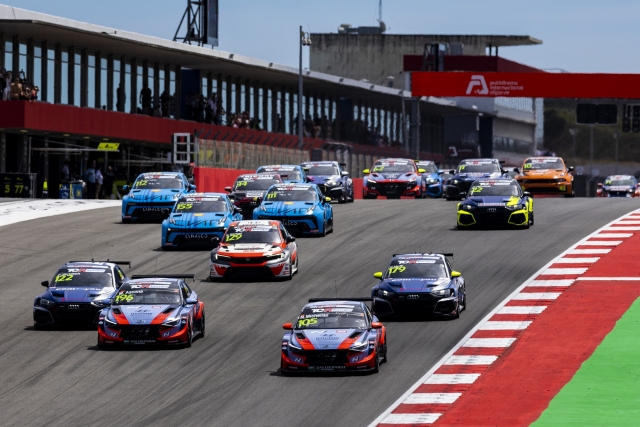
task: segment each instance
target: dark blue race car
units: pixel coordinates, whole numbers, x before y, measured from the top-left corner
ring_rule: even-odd
[[[457,318],[466,307],[466,291],[464,279],[459,272],[453,270],[446,256],[452,256],[452,254],[394,254],[386,270],[373,275],[381,281],[371,290],[374,298],[373,311],[381,315],[434,315]]]
[[[130,261],[90,261],[71,261],[60,267],[51,281],[44,281],[40,283],[48,289],[34,299],[33,318],[35,327],[41,327],[57,325],[98,322],[98,313],[105,305],[102,300],[110,297],[121,285],[124,281],[128,279],[118,264],[127,264],[131,267]]]
[[[297,165],[268,165],[266,166],[260,166],[256,171],[256,173],[266,173],[277,174],[281,176],[282,182],[287,183],[304,183],[308,182],[306,174],[304,170],[301,166]]]
[[[328,197],[341,203],[354,202],[354,191],[353,182],[345,168],[347,166],[336,161],[320,161],[318,162],[304,162],[300,164],[305,171],[309,182],[317,185],[323,194]]]
[[[169,218],[162,222],[162,235],[161,244],[163,249],[190,247],[211,247],[215,245],[211,242],[214,237],[221,238],[231,222],[242,219],[241,209],[233,205],[228,196],[220,193],[192,193],[181,196],[176,204]]]
[[[426,198],[426,183],[423,179],[423,169],[418,169],[414,161],[409,159],[381,159],[375,162],[371,170],[366,169],[362,172],[366,175],[363,178],[363,198],[368,199],[375,199],[380,196],[384,196],[388,199],[398,199],[404,196],[419,198]]]
[[[597,197],[640,197],[640,191],[637,180],[634,176],[624,175],[612,175],[605,178],[604,182],[598,184]]]
[[[275,173],[261,173],[259,174],[244,174],[239,176],[232,187],[225,187],[225,191],[227,191],[235,206],[241,209],[241,213],[245,219],[251,219],[255,208],[260,205],[268,189],[273,185],[282,182],[280,175]]]
[[[431,198],[438,198],[442,197],[443,191],[443,178],[442,176],[444,171],[438,169],[433,161],[427,161],[424,160],[415,162],[419,170],[424,170],[422,177],[426,187],[426,195]]]
[[[124,191],[129,190],[129,193],[122,198],[122,223],[144,220],[161,221],[168,217],[176,202],[182,194],[187,193],[195,192],[196,186],[189,183],[186,177],[183,173],[170,172],[153,172],[140,174],[135,181],[130,189],[127,185],[123,187]]]
[[[445,189],[445,195],[447,200],[461,200],[466,196],[472,183],[476,180],[481,178],[486,179],[492,179],[499,178],[503,175],[503,171],[501,167],[500,162],[496,159],[490,159],[467,159],[461,161],[453,177],[449,179]]]
[[[468,196],[458,205],[457,214],[457,229],[466,229],[476,227],[514,227],[527,229],[534,224],[533,201],[529,192],[523,192],[517,181],[511,178],[491,179],[484,179],[473,182]]]
[[[334,220],[333,209],[328,198],[322,194],[316,185],[310,184],[277,184],[270,188],[260,206],[254,210],[253,220],[263,220],[268,219],[280,221],[286,228],[288,232],[295,235],[308,234],[325,236],[334,229]]]

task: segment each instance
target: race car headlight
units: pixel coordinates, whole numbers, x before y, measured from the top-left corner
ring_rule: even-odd
[[[108,305],[104,303],[103,300],[93,300],[95,301],[91,301],[91,305],[98,308],[103,308],[107,306]]]
[[[448,288],[444,289],[432,290],[431,293],[432,294],[436,296],[443,297],[447,297],[453,295],[454,292],[453,289]]]
[[[307,215],[309,215],[313,214],[315,207],[316,206],[313,206],[309,208],[306,212]]]
[[[436,179],[431,178],[426,181],[428,185],[432,185],[438,183],[438,180]]]
[[[260,208],[260,210],[266,212],[267,210],[265,205],[261,205]]]
[[[55,302],[47,299],[43,298],[41,299],[40,300],[39,305],[42,307],[48,307],[56,303]]]
[[[135,199],[135,194],[130,194],[132,193],[128,194],[128,197],[131,199]]]
[[[468,210],[466,211],[474,210],[476,207],[472,205],[466,204],[467,205],[463,205],[463,210]]]
[[[216,255],[214,256],[216,260],[231,260],[231,257],[223,255],[218,254],[214,254]]]
[[[377,296],[380,297],[388,297],[394,294],[393,293],[393,292],[381,289],[380,288],[377,292]]]
[[[367,179],[367,183],[370,184],[376,184],[376,181],[369,179]]]
[[[172,200],[178,200],[178,199],[180,195],[179,193],[175,194],[174,194],[172,198]]]
[[[167,327],[174,327],[181,323],[181,318],[177,317],[179,318],[175,318],[169,319],[161,324],[162,326]]]
[[[286,258],[286,256],[284,252],[280,252],[282,253],[271,255],[267,255],[265,258],[270,261],[271,260],[277,260]]]
[[[366,350],[368,347],[368,341],[363,341],[365,342],[357,343],[355,344],[350,347],[349,350],[358,352]]]
[[[510,205],[504,206],[509,210],[519,210],[524,209],[524,205],[518,204],[514,205],[508,206]]]
[[[455,185],[460,183],[460,180],[455,179],[451,181],[452,182],[450,183]]]
[[[175,225],[176,223],[175,219],[172,217],[168,219],[170,220],[169,221],[170,223]]]
[[[325,184],[327,187],[333,187],[337,185],[338,184],[334,181],[329,180],[331,181],[326,181]]]
[[[416,185],[417,181],[416,180],[412,180],[408,182],[407,185],[407,186],[412,187]]]
[[[288,348],[289,350],[294,352],[298,351],[302,351],[302,348],[295,345],[290,341],[288,343]]]
[[[109,327],[118,326],[118,323],[111,320],[107,317],[105,317],[104,320],[105,324],[109,326]]]

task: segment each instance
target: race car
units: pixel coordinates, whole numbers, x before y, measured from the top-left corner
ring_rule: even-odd
[[[330,203],[330,198],[324,196],[315,184],[279,184],[271,187],[261,205],[253,211],[253,220],[279,220],[292,235],[319,235],[324,236],[334,230],[334,221],[333,208]]]
[[[387,362],[387,351],[386,328],[364,303],[372,298],[332,298],[322,299],[310,299],[303,308],[295,323],[285,323],[282,328],[287,331],[282,339],[281,368],[282,375],[305,372],[339,372],[352,371],[377,373],[381,362]]]
[[[225,191],[229,193],[229,197],[233,199],[234,205],[240,208],[244,219],[251,219],[253,214],[253,210],[260,204],[267,190],[274,184],[283,182],[279,174],[269,173],[262,173],[260,174],[244,174],[239,176],[232,187],[225,187]]]
[[[179,275],[134,275],[121,286],[109,302],[110,305],[100,312],[98,326],[98,348],[104,348],[122,345],[182,345],[190,348],[195,337],[205,335],[205,318],[204,303],[200,301],[196,292],[189,288],[184,279],[196,277],[192,274],[183,274]]]
[[[376,272],[373,276],[381,281],[372,288],[372,297],[375,298],[373,308],[374,313],[387,313],[394,316],[410,315],[437,316],[458,318],[461,312],[466,309],[467,302],[465,282],[460,272],[453,270],[447,258],[450,254],[394,254],[385,272]]]
[[[497,159],[481,158],[477,159],[467,159],[461,161],[453,177],[449,181],[446,187],[446,191],[445,196],[447,200],[461,200],[466,196],[472,183],[478,179],[491,179],[500,178],[503,173],[500,163]]]
[[[527,229],[534,224],[533,200],[529,192],[524,192],[514,179],[502,178],[501,179],[483,180],[474,181],[471,187],[469,195],[457,207],[457,229],[463,229],[477,227],[490,227],[494,226],[503,227],[507,226]]]
[[[279,174],[281,178],[284,183],[304,183],[308,182],[306,174],[302,167],[298,165],[269,165],[267,166],[260,166],[256,171],[256,173],[266,173]]]
[[[409,196],[417,198],[422,198],[426,197],[426,183],[422,175],[427,171],[424,169],[418,169],[415,162],[409,159],[380,159],[373,164],[372,170],[366,169],[362,172],[366,175],[363,178],[363,199],[375,199],[380,196],[386,196],[387,199],[398,199],[403,196]]]
[[[444,171],[438,169],[433,161],[418,160],[416,163],[417,168],[426,171],[422,173],[422,179],[425,183],[426,187],[426,196],[433,198],[438,198],[442,197],[443,191],[443,176]]]
[[[231,223],[219,245],[211,252],[210,261],[210,280],[233,278],[281,278],[287,280],[291,280],[294,274],[298,272],[299,264],[295,239],[279,221],[267,220],[259,220],[257,221],[240,221]]]
[[[341,203],[354,202],[354,188],[352,179],[349,176],[349,172],[345,171],[346,165],[338,163],[337,161],[321,161],[317,162],[303,162],[301,165],[307,175],[308,182],[316,184],[324,195]]]
[[[516,178],[522,189],[532,193],[538,194],[542,193],[551,194],[559,194],[569,198],[574,196],[573,181],[574,177],[571,173],[575,169],[572,167],[567,167],[562,158],[556,157],[530,157],[525,160],[522,166],[521,173]]]
[[[213,237],[221,238],[231,222],[242,220],[241,209],[234,205],[226,194],[216,193],[191,193],[182,196],[177,202],[169,218],[163,221],[161,244],[162,249],[190,247],[211,247]]]
[[[506,177],[515,179],[520,173],[520,171],[518,167],[512,166],[504,166],[503,164],[502,168],[503,172],[503,177],[508,178]]]
[[[33,314],[34,326],[37,328],[56,325],[98,322],[98,314],[105,305],[102,300],[110,297],[128,278],[119,266],[125,264],[132,265],[129,261],[92,261],[70,261],[59,268],[51,281],[44,281],[40,283],[47,288],[45,292],[37,296],[34,301]]]
[[[136,179],[131,188],[124,186],[124,190],[130,192],[122,198],[122,222],[127,223],[140,220],[161,221],[168,217],[176,202],[182,194],[195,192],[196,186],[189,183],[184,173],[168,172],[151,172],[140,174]]]
[[[604,182],[598,184],[597,195],[599,197],[640,197],[640,189],[637,181],[634,176],[624,175],[613,175],[605,178]]]

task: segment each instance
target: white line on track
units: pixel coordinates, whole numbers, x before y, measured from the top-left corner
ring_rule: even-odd
[[[580,275],[586,272],[587,268],[548,268],[542,272],[538,275]],[[555,263],[558,261],[556,260],[553,262]]]
[[[557,280],[533,280],[527,287],[566,287],[571,286],[575,279],[559,279]]]
[[[622,241],[587,241],[580,243],[579,247],[580,246],[616,246],[622,243]]]
[[[591,237],[595,238],[626,238],[631,237],[633,233],[601,233]]]
[[[444,365],[489,365],[497,360],[497,356],[478,355],[460,356],[454,356],[456,355],[450,357],[447,361],[445,361]]]
[[[640,226],[618,226],[617,225],[604,229],[603,231],[607,232],[618,231],[636,231],[640,230]]]
[[[640,281],[640,277],[580,277],[575,280],[586,281]]]
[[[612,224],[613,225],[631,225],[640,224],[640,221],[636,220],[620,220],[622,221]]]
[[[504,348],[508,347],[515,342],[516,338],[469,338],[461,347],[482,348]]]
[[[381,423],[391,423],[390,419],[402,419],[408,417],[405,422],[401,421],[395,422],[396,424],[407,423],[433,423],[442,414],[390,414],[419,387],[423,384],[459,384],[461,383],[444,382],[440,377],[459,377],[463,375],[475,376],[473,380],[466,384],[472,384],[481,374],[462,374],[450,375],[433,373],[438,369],[457,351],[487,322],[496,314],[540,314],[547,306],[505,306],[509,301],[542,274],[550,270],[550,266],[558,259],[562,258],[569,252],[582,245],[609,245],[614,246],[622,242],[598,242],[594,244],[590,243],[594,237],[604,229],[619,221],[623,218],[630,218],[632,213],[639,214],[640,210],[636,210],[631,213],[618,218],[591,234],[582,239],[541,268],[503,300],[500,304],[491,311],[474,327],[446,354],[428,371],[390,406],[371,423],[368,427],[374,427]],[[427,416],[438,415],[430,421],[417,421],[416,415]],[[615,235],[614,237],[628,237],[633,235],[629,232],[628,236]],[[572,269],[576,270],[585,270],[587,269]],[[636,216],[634,218],[640,219],[640,217]],[[585,272],[581,271],[579,275]]]
[[[10,225],[24,221],[77,212],[101,208],[114,207],[120,207],[122,202],[118,200],[66,200],[44,199],[26,199],[23,201],[0,203],[0,226]],[[116,218],[118,220],[119,214]]]
[[[385,417],[381,422],[385,424],[404,424],[408,425],[421,424],[431,424],[435,422],[441,415],[440,413],[427,413],[423,414],[390,414]]]
[[[407,404],[450,404],[454,402],[463,393],[415,393],[410,396],[404,403]]]
[[[549,292],[541,293],[527,292],[523,292],[514,296],[512,300],[554,300],[558,298],[561,294],[560,292]]]
[[[574,264],[585,264],[598,262],[597,261],[601,258],[597,257],[578,257],[574,258],[562,258],[558,259],[555,263]]]
[[[481,374],[433,374],[422,383],[426,384],[472,384]]]
[[[489,321],[481,326],[480,330],[523,330],[527,328],[532,322],[530,321]],[[455,355],[451,357],[456,357]]]
[[[598,254],[605,254],[609,253],[612,249],[604,248],[598,248],[594,249],[576,249],[567,253],[570,255],[579,255]]]

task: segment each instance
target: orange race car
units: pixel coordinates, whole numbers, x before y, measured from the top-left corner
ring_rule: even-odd
[[[533,194],[559,194],[568,197],[574,197],[573,181],[574,177],[571,173],[575,169],[572,167],[567,167],[562,158],[556,157],[530,157],[524,161],[521,172],[515,178],[523,189]]]

